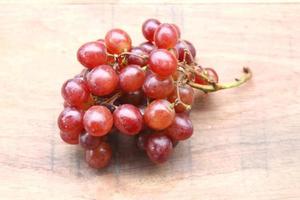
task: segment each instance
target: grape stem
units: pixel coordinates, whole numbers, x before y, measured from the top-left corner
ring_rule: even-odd
[[[219,83],[215,83],[208,85],[201,85],[194,82],[190,81],[187,83],[192,87],[201,90],[206,93],[211,92],[215,92],[220,90],[234,88],[239,86],[243,84],[248,81],[252,77],[252,73],[250,69],[246,67],[243,68],[243,73],[244,73],[242,77],[238,79],[235,79],[235,81],[227,83],[222,83],[224,84]]]
[[[147,65],[143,66],[140,68],[145,71],[146,71],[147,67]]]
[[[193,56],[190,51],[187,47],[187,45],[185,41],[183,39],[182,41],[185,46],[184,51],[183,62],[178,65],[185,69],[186,68],[188,68],[188,70],[193,72],[195,74],[201,77],[202,79],[211,84],[215,84],[215,82],[209,78],[205,69],[204,68],[203,70],[201,66],[198,66],[201,71],[201,72],[195,69],[196,63],[195,64]],[[190,56],[192,66],[188,65],[186,59],[186,55],[189,54],[189,58]]]
[[[249,80],[252,76],[252,73],[250,69],[246,67],[243,68],[244,75],[241,78],[237,79],[236,78],[234,82],[225,83],[221,84],[222,83],[217,83],[210,79],[205,69],[202,69],[201,72],[196,69],[195,68],[197,64],[195,62],[193,56],[188,48],[187,42],[183,41],[182,41],[185,47],[184,50],[184,57],[183,62],[178,63],[178,68],[177,70],[185,74],[185,76],[186,80],[181,80],[188,84],[192,87],[201,90],[206,93],[219,91],[220,90],[234,88],[239,86],[243,84]],[[113,57],[116,64],[118,59],[118,58],[123,57],[122,63],[126,60],[125,56],[128,55],[133,55],[143,59],[146,60],[150,57],[146,55],[140,55],[130,52],[126,51],[120,54],[113,54],[107,53],[107,55]],[[204,85],[198,84],[190,80],[189,79],[189,75],[190,73],[195,76],[196,75],[200,76],[203,79],[207,82],[208,82],[208,85]],[[182,103],[181,104],[188,108],[191,105],[187,105],[182,102],[179,97],[176,102],[176,104]],[[188,54],[191,60],[191,65],[187,65],[186,58],[187,54]],[[119,98],[121,94],[116,94],[117,98],[113,100],[113,102],[118,98]],[[141,68],[146,71],[147,66],[145,66]],[[198,66],[200,70],[203,67],[199,66]],[[106,100],[105,103],[107,102]]]
[[[191,52],[188,47],[188,45],[184,40],[180,40],[183,44],[185,46],[184,49],[183,63],[183,68],[189,68],[189,71],[191,71],[202,78],[204,80],[209,83],[213,85],[217,84],[216,83],[208,77],[208,74],[204,68],[203,70],[201,66],[198,66],[201,71],[201,72],[195,69],[196,64],[193,56]],[[192,66],[188,65],[187,64],[186,57],[188,53],[191,63]]]
[[[122,92],[118,92],[111,97],[102,102],[103,103],[105,103],[113,105],[116,100],[120,97],[122,96]]]
[[[192,108],[191,105],[187,104],[186,104],[179,99],[177,98],[174,103],[174,106],[180,105],[184,106],[186,110],[190,110]]]
[[[91,96],[93,97],[95,104],[93,105],[110,105],[114,107],[117,107],[114,104],[114,103],[118,98],[122,96],[122,92],[118,92],[111,97],[106,99],[102,99],[101,97],[94,95]]]
[[[148,58],[148,56],[146,55],[139,55],[131,52],[125,51],[120,54],[111,54],[107,52],[107,55],[114,58],[114,63],[117,63],[119,58],[122,58],[122,64],[126,64],[128,57],[125,56],[133,55],[137,57],[144,59],[142,60],[147,60]]]
[[[180,41],[184,44],[185,48],[184,49],[184,60],[183,58],[185,64],[186,62],[186,54],[189,54],[190,60],[191,58],[191,63],[195,64],[194,63],[194,59],[192,54],[188,48],[188,47],[187,43],[183,40]]]
[[[126,52],[123,52],[120,54],[116,56],[119,57],[127,55],[130,56],[128,55],[133,55],[137,57],[141,58],[145,60],[146,59],[148,59],[148,56],[146,55],[140,55],[130,52],[124,51]]]
[[[191,109],[191,105],[185,104],[181,99],[179,89],[181,83],[182,85],[183,78],[184,78],[183,74],[180,74],[178,80],[176,84],[176,89],[177,97],[175,101],[174,102],[174,106],[179,105],[180,105],[180,104],[186,108],[186,110],[190,110]]]

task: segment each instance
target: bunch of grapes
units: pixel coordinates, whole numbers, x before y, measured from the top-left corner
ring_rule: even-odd
[[[80,144],[85,151],[85,160],[92,168],[102,168],[108,165],[112,156],[112,149],[107,138],[111,133],[116,131],[120,134],[124,134],[136,138],[137,147],[146,153],[152,162],[159,164],[166,161],[179,141],[185,140],[191,137],[193,133],[193,126],[189,116],[194,100],[194,89],[200,90],[207,93],[238,86],[250,79],[251,75],[249,68],[244,68],[244,76],[230,83],[220,84],[218,75],[213,68],[204,68],[195,62],[196,50],[192,43],[180,38],[181,32],[176,24],[162,23],[155,19],[147,19],[142,26],[142,32],[147,41],[137,46],[133,46],[130,36],[124,31],[120,29],[113,29],[106,33],[105,38],[86,43],[80,47],[77,53],[77,59],[84,67],[81,73],[66,81],[62,86],[61,93],[64,99],[64,109],[58,117],[58,124],[62,140],[69,144]]]

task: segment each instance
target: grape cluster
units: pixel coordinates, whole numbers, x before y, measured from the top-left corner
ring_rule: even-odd
[[[213,68],[204,68],[195,62],[196,50],[191,42],[181,39],[181,31],[177,25],[168,23],[162,23],[155,19],[147,19],[142,26],[142,32],[147,41],[137,46],[133,46],[130,36],[124,31],[120,29],[113,29],[106,33],[105,38],[83,44],[77,52],[77,59],[84,67],[81,73],[66,81],[62,86],[61,93],[64,100],[64,109],[58,117],[58,124],[62,140],[70,144],[80,144],[85,151],[85,160],[92,168],[102,168],[108,165],[112,156],[112,149],[107,138],[115,129],[121,134],[135,137],[138,148],[146,152],[151,161],[158,164],[166,161],[179,141],[185,140],[191,137],[193,133],[193,126],[189,116],[194,100],[194,88],[206,93],[239,86],[250,78],[251,74],[248,68],[244,68],[245,76],[230,83],[220,85],[218,75]]]

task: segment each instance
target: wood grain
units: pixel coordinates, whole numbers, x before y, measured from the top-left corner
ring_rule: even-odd
[[[173,199],[195,200],[202,199],[232,200],[237,199],[284,200],[300,199],[300,45],[300,4],[189,4],[120,4],[116,1],[112,3],[69,3],[65,4],[2,4],[0,8],[0,111],[0,199],[89,199],[120,199],[124,200]],[[56,119],[62,107],[60,89],[62,82],[80,71],[80,65],[75,59],[76,50],[82,43],[103,37],[106,31],[113,27],[120,27],[129,32],[135,44],[142,42],[141,23],[148,17],[155,17],[163,21],[177,23],[182,29],[183,37],[193,42],[197,48],[199,62],[206,66],[213,66],[219,71],[222,81],[227,81],[237,76],[244,65],[251,67],[254,73],[252,81],[240,88],[220,92],[204,97],[199,97],[192,113],[195,132],[191,139],[178,145],[170,161],[162,166],[155,166],[133,147],[133,140],[118,135],[113,145],[116,152],[111,167],[101,171],[91,170],[83,161],[83,156],[80,148],[64,144],[59,138]]]

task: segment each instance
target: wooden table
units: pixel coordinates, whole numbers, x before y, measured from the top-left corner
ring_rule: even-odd
[[[97,199],[148,200],[152,199],[213,200],[253,199],[266,200],[283,200],[300,199],[300,24],[300,4],[239,4],[153,3],[133,4],[105,3],[74,1],[62,1],[56,4],[36,3],[13,4],[2,2],[0,6],[0,120],[0,200],[37,199]],[[100,38],[112,27],[119,27],[129,32],[135,45],[142,42],[141,23],[150,16],[165,22],[175,22],[182,28],[182,36],[196,44],[199,61],[202,65],[215,67],[221,76],[221,81],[228,81],[239,75],[242,66],[250,66],[254,73],[253,79],[247,84],[239,88],[215,93],[197,100],[191,116],[194,124],[195,132],[190,140],[180,143],[173,154],[171,160],[164,165],[156,166],[150,163],[144,155],[132,147],[133,143],[131,139],[118,136],[114,145],[116,151],[110,168],[99,171],[89,169],[83,159],[83,153],[79,147],[64,144],[59,137],[56,122],[57,117],[62,108],[62,99],[60,95],[60,87],[63,82],[82,69],[75,56],[77,49],[82,43]]]

